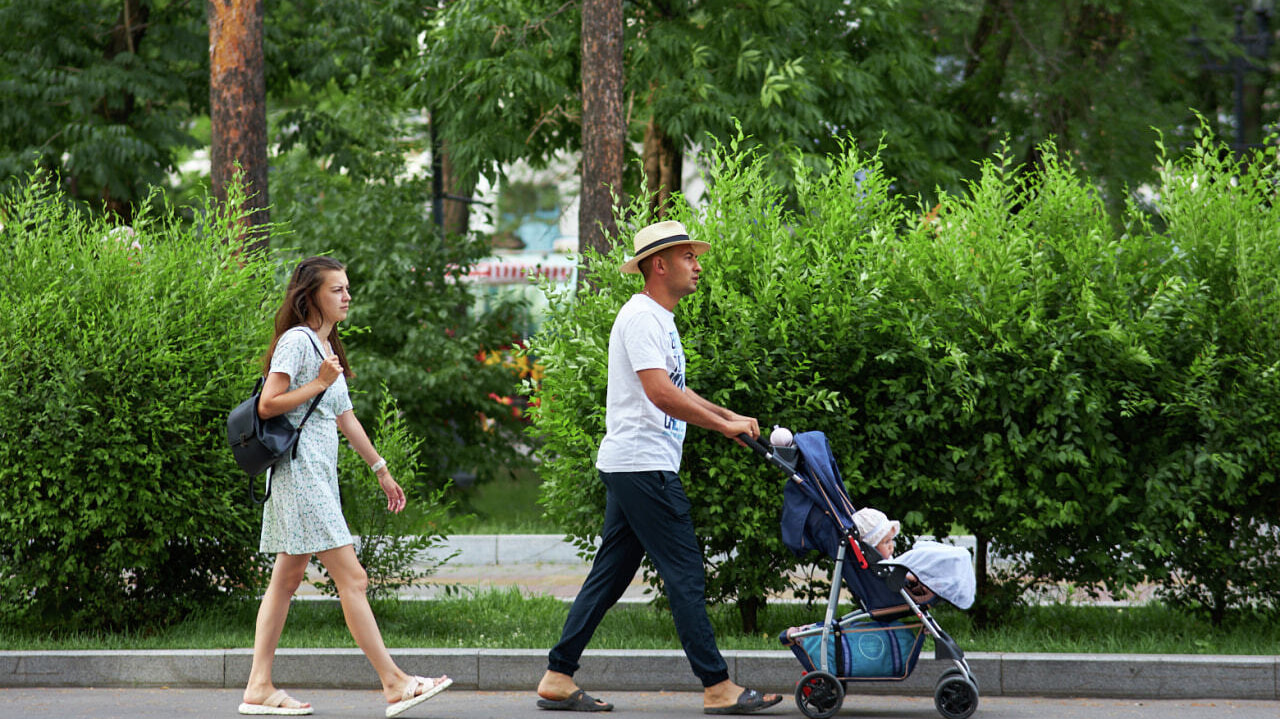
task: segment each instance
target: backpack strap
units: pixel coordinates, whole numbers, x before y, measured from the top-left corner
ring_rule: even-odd
[[[257,498],[252,477],[250,477],[250,488],[251,500],[260,504],[265,503],[271,497],[272,483],[272,477],[275,467],[269,467],[266,473],[265,484],[265,492],[261,500]],[[316,408],[328,389],[324,388],[313,400],[303,418],[297,427],[296,432],[300,435],[303,427]],[[300,326],[288,330],[300,329],[312,345],[323,363],[324,356],[310,330]],[[266,377],[260,377],[255,387],[255,395],[259,393]],[[296,458],[299,443],[295,441],[291,453],[291,460]]]
[[[315,397],[303,418],[297,428],[297,432],[300,434],[304,425],[315,410],[327,390],[327,387]],[[304,328],[303,332],[313,346],[321,360],[323,362],[325,358],[311,331]],[[295,443],[291,454],[291,458],[296,458],[298,444]]]

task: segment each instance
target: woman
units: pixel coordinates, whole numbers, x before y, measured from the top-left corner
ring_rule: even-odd
[[[264,358],[265,383],[260,395],[259,412],[264,419],[285,414],[296,427],[317,395],[324,395],[302,429],[295,457],[286,456],[273,468],[271,497],[264,506],[260,551],[277,554],[272,573],[257,616],[252,668],[239,713],[257,715],[311,715],[311,704],[298,701],[273,685],[271,675],[274,655],[294,592],[303,580],[311,555],[316,555],[336,584],[348,629],[379,675],[388,704],[386,715],[391,718],[431,697],[453,683],[448,677],[432,679],[408,675],[394,663],[383,642],[366,596],[367,576],[356,556],[340,504],[337,477],[338,429],[346,437],[351,447],[369,464],[388,500],[388,511],[400,512],[407,499],[352,411],[345,377],[353,376],[335,326],[346,318],[351,297],[344,265],[327,257],[310,257],[297,266],[275,320],[275,340]]]

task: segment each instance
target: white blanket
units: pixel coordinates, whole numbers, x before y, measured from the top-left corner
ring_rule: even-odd
[[[971,607],[975,599],[976,582],[972,559],[968,550],[963,548],[927,540],[919,540],[913,548],[892,559],[882,562],[888,564],[906,566],[917,579],[939,596],[963,610]]]

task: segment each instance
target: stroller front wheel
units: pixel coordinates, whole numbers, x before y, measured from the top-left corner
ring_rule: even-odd
[[[952,668],[945,671],[939,678],[935,684],[935,688],[941,681],[950,676],[957,676],[964,677],[965,673],[959,669],[955,668]],[[981,688],[978,679],[975,675],[971,675],[968,677],[980,694]]]
[[[842,704],[845,692],[843,683],[827,672],[815,671],[804,675],[797,684],[795,695],[797,706],[808,719],[827,719],[838,712]]]
[[[935,705],[939,713],[946,719],[968,719],[976,711],[979,700],[978,688],[972,681],[959,672],[954,673],[948,672],[940,678],[935,688]]]

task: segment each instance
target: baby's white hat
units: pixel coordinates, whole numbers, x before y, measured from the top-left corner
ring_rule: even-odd
[[[863,541],[873,546],[877,545],[890,536],[896,536],[900,529],[900,522],[896,520],[889,520],[883,512],[870,507],[865,507],[854,514],[854,521]]]

